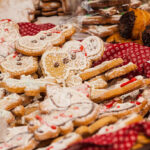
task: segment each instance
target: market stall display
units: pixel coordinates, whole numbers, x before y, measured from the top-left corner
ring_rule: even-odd
[[[150,144],[150,51],[149,38],[150,14],[148,10],[149,4],[138,0],[134,1],[134,8],[133,1],[127,0],[120,1],[118,0],[99,0],[83,1],[82,6],[89,9],[84,10],[79,5],[81,1],[76,2],[77,4],[70,8],[74,1],[66,0],[59,1],[41,0],[43,1],[35,0],[31,2],[33,3],[35,10],[33,14],[36,15],[35,11],[40,10],[42,12],[51,12],[51,7],[57,9],[61,8],[65,16],[71,14],[70,18],[64,23],[56,25],[48,23],[46,24],[39,24],[23,22],[18,23],[10,19],[4,19],[0,20],[0,99],[0,149],[5,150],[73,150],[111,150],[132,150],[138,150],[143,149]],[[92,35],[88,35],[80,40],[71,40],[77,31],[79,37],[81,24],[77,21],[81,17],[80,23],[85,19],[85,16],[77,16],[77,14],[83,14],[87,11],[97,18],[106,18],[101,20],[102,26],[101,28],[104,32],[100,34],[96,32]],[[95,30],[99,28],[97,25],[92,26],[86,23],[82,27],[90,27]],[[125,12],[117,6],[126,6]],[[118,13],[121,16],[117,21],[115,20]],[[106,26],[111,19],[112,25]],[[138,7],[147,7],[144,10]],[[97,24],[99,20],[91,23]]]

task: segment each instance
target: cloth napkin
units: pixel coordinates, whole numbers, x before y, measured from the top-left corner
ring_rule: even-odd
[[[135,143],[137,139],[137,135],[142,132],[145,135],[150,137],[150,122],[149,122],[144,121],[139,123],[133,124],[120,130],[116,132],[103,135],[96,135],[89,138],[83,140],[75,144],[68,148],[66,149],[69,150],[120,150],[130,150]],[[94,66],[99,64],[103,62],[103,61],[110,60],[116,58],[121,58],[124,60],[124,64],[131,62],[135,63],[138,67],[137,71],[131,73],[128,77],[132,77],[136,75],[143,75],[147,77],[150,77],[150,47],[143,46],[135,43],[122,43],[124,44],[118,43],[120,44],[106,44],[106,50],[102,58],[98,61],[93,64]],[[34,35],[43,30],[47,30],[55,26],[56,25],[50,24],[44,24],[38,25],[31,23],[19,23],[20,31],[21,36],[31,35],[29,36]]]
[[[137,139],[137,137],[139,133],[143,133],[146,136],[150,137],[150,122],[142,121],[143,122],[136,123],[121,129],[116,132],[107,134],[100,135],[96,135],[89,138],[83,140],[73,145],[66,149],[69,150],[130,150],[135,143]]]
[[[21,22],[23,23],[18,23],[19,27],[20,34],[23,36],[27,36],[27,35],[31,36],[35,35],[39,32],[43,30],[47,30],[54,27],[55,25],[50,23],[44,24],[37,24],[31,23]]]
[[[129,73],[129,77],[132,77],[136,75],[143,75],[147,77],[150,77],[150,47],[143,46],[136,43],[121,43],[117,44],[107,44],[106,46],[106,50],[102,58],[98,61],[94,63],[94,66],[99,64],[104,61],[109,60],[116,58],[122,58],[124,61],[124,65],[130,62],[132,62],[138,66],[138,67],[137,71],[133,72],[130,75]]]

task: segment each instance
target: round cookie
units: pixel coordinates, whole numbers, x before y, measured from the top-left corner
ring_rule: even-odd
[[[70,62],[69,66],[71,69],[72,70],[83,70],[90,67],[89,65],[90,63],[87,59],[87,54],[83,47],[82,43],[78,41],[72,40],[73,41],[69,41],[65,43],[63,47],[63,51],[66,51],[69,55],[69,56],[72,61]]]
[[[95,36],[89,36],[89,37],[83,40],[82,43],[83,46],[87,54],[87,56],[90,60],[95,61],[101,58],[105,50],[104,46],[104,42],[99,38]]]
[[[6,60],[1,63],[0,67],[2,72],[6,72],[10,73],[11,76],[16,77],[20,76],[24,74],[24,75],[28,75],[33,73],[37,71],[38,67],[38,64],[37,59],[31,56],[31,57],[20,55],[22,54],[11,54],[13,55],[9,55],[6,59]]]
[[[47,43],[43,40],[38,40],[37,36],[25,36],[23,37],[22,37],[18,40],[17,40],[15,44],[16,48],[16,50],[20,53],[21,53],[25,55],[34,56],[38,56],[42,55],[45,50],[46,52],[47,47]],[[51,43],[49,43],[49,46],[51,46]]]

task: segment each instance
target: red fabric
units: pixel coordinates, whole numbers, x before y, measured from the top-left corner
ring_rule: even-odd
[[[130,150],[135,143],[137,139],[137,135],[142,132],[143,133],[147,136],[150,137],[150,122],[141,122],[139,123],[133,124],[122,129],[116,132],[107,134],[105,135],[96,135],[89,138],[83,140],[75,144],[68,148],[66,149],[69,150],[105,150]]]
[[[144,75],[148,77],[150,77],[150,63],[146,62],[150,60],[150,47],[143,46],[136,43],[121,43],[117,44],[110,44],[106,45],[106,50],[101,60],[100,60],[93,65],[97,65],[104,61],[109,60],[116,58],[122,58],[124,60],[124,64],[131,62],[135,63],[138,67],[137,71],[133,73],[130,74],[130,77],[132,77],[139,74]]]
[[[37,25],[33,23],[28,23],[24,22],[26,23],[18,23],[19,27],[20,34],[23,36],[25,36],[30,35],[30,36],[34,35],[43,30],[47,30],[54,27],[56,25],[48,23],[44,24],[41,24]]]

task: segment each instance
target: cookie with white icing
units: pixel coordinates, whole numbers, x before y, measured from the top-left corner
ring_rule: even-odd
[[[94,36],[90,36],[86,38],[81,42],[73,40],[68,42],[63,46],[64,50],[68,51],[70,53],[82,53],[83,56],[84,54],[89,61],[94,61],[101,58],[103,54],[105,49],[104,46],[104,42],[98,37]]]
[[[92,88],[90,97],[93,101],[97,102],[100,102],[106,100],[114,98],[118,96],[120,96],[135,90],[141,88],[143,85],[142,79],[138,79],[138,76],[136,79],[136,77],[129,80],[130,79],[125,79],[125,78],[120,81],[118,81],[114,84],[108,87],[109,88],[101,89],[93,89]]]
[[[0,118],[4,119],[8,124],[11,124],[15,119],[15,118],[11,112],[3,109],[0,109]]]
[[[72,132],[73,133],[69,133],[56,142],[53,143],[48,146],[49,147],[40,148],[37,150],[43,150],[47,149],[54,150],[59,150],[57,149],[61,150],[65,149],[69,146],[73,144],[82,140],[82,138],[79,134]]]
[[[39,140],[43,140],[56,137],[60,134],[66,134],[73,131],[75,125],[76,126],[87,125],[91,123],[97,118],[98,110],[98,105],[97,105],[90,101],[90,99],[80,92],[72,88],[62,87],[52,87],[48,86],[47,89],[47,95],[44,101],[40,103],[40,109],[42,114],[40,114],[30,121],[28,126],[30,131],[34,132],[35,136],[35,138]]]
[[[66,134],[72,131],[73,131],[75,125],[76,126],[87,125],[94,121],[97,117],[98,110],[98,106],[95,104],[90,102],[90,101],[88,102],[82,102],[71,104],[66,108],[62,110],[53,109],[50,113],[46,114],[41,114],[37,116],[36,117],[34,120],[30,121],[29,125],[28,126],[30,131],[34,132],[36,140],[43,140],[52,138],[57,137],[60,133],[62,134]]]
[[[84,48],[85,52],[86,51],[88,59],[93,60],[91,61],[95,61],[101,58],[102,57],[105,50],[104,45],[104,43],[99,37],[95,36],[90,36],[86,38],[82,41],[82,44]]]
[[[139,113],[140,115],[141,109],[142,109],[147,105],[148,101],[145,99],[143,98],[145,97],[139,97],[137,100],[129,101],[122,103],[117,102],[113,101],[109,102],[111,103],[100,104],[99,107],[100,105],[99,118],[101,118],[105,116],[111,116],[111,115],[115,116],[119,118],[123,118],[121,117],[134,113]]]
[[[11,94],[7,96],[6,96],[0,100],[0,109],[9,110],[11,110],[16,107],[22,103],[22,100],[20,96],[15,93],[14,93],[12,94]]]
[[[36,72],[38,68],[38,64],[37,59],[31,56],[30,57],[21,55],[22,54],[11,54],[13,55],[9,55],[0,65],[1,70],[2,72],[6,72],[10,73],[11,76],[16,77],[23,75],[28,75]]]
[[[37,34],[37,38],[38,40],[42,40],[46,42],[48,45],[48,47],[50,43],[52,46],[58,46],[62,45],[65,41],[65,36],[60,32],[62,31],[56,30],[52,30],[53,28],[45,31],[41,31]]]
[[[33,134],[28,132],[27,126],[21,126],[23,127],[18,127],[8,128],[7,135],[5,139],[4,138],[4,142],[0,143],[0,147],[4,150],[13,149],[17,150],[22,149],[26,149],[31,150],[35,148],[36,148],[36,147],[38,143],[34,138]]]
[[[58,80],[58,82],[61,82],[66,80],[69,75],[69,72],[72,71],[79,71],[85,69],[87,66],[87,60],[85,56],[80,53],[74,53],[70,54],[70,53],[60,48],[54,48],[50,50],[45,52],[42,56],[41,61],[41,65],[42,71],[45,76],[50,76]]]
[[[54,46],[58,46],[63,44],[67,38],[72,36],[74,34],[75,30],[73,26],[71,25],[59,25],[54,28],[50,29],[46,31],[42,31],[37,34],[38,35],[32,36],[27,36],[19,38],[19,40],[17,40],[15,46],[17,51],[25,55],[34,56],[39,56],[43,54],[47,49],[51,49],[53,45]]]
[[[9,19],[2,19],[4,20],[0,20],[0,36],[1,42],[5,42],[9,43],[9,42],[13,44],[20,36],[19,32],[19,28],[18,24],[17,24],[11,20]]]
[[[131,62],[129,63],[128,64],[121,67],[115,68],[109,71],[104,74],[105,78],[104,76],[105,80],[110,80],[124,75],[130,73],[128,72],[135,71],[137,68],[137,66]]]
[[[67,109],[67,107],[73,104],[74,104],[82,102],[91,102],[89,98],[81,92],[76,90],[77,89],[66,87],[47,86],[47,95],[44,101],[40,103],[40,108],[41,112],[45,113],[49,113],[53,110],[62,110]]]
[[[24,93],[28,96],[37,96],[39,93],[44,92],[45,92],[47,84],[48,85],[55,85],[55,80],[51,78],[45,78],[41,79],[43,78],[35,79],[31,78],[31,76],[21,76],[21,78],[19,79],[14,79],[10,77],[3,79],[2,84],[2,85],[7,91],[17,93]]]
[[[44,40],[40,40],[36,37],[38,36],[25,36],[20,38],[16,41],[15,46],[16,50],[20,53],[25,55],[32,56],[39,56],[43,54],[46,50],[49,45],[49,47],[53,47],[52,46],[50,42],[48,46],[47,44],[48,43]]]
[[[69,57],[68,53],[62,51],[61,48],[53,48],[53,50],[51,51],[46,51],[42,56],[41,61],[41,65],[42,71],[45,76],[49,76],[57,79],[63,81],[61,80],[65,80],[68,77],[69,73],[69,71],[68,64],[70,60],[69,61]]]
[[[131,124],[139,122],[143,120],[142,116],[139,115],[135,113],[132,114],[127,116],[119,120],[114,124],[107,126],[105,126],[98,131],[97,134],[99,135],[111,133],[115,132],[121,129],[122,128],[123,128]]]
[[[23,55],[35,56],[39,56],[43,54],[47,49],[48,48],[52,48],[52,45],[60,45],[65,42],[65,37],[60,33],[54,33],[56,32],[52,33],[51,31],[47,30],[48,31],[42,31],[37,34],[38,35],[32,36],[25,36],[18,39],[20,40],[17,40],[15,46],[16,46],[16,50],[20,53],[25,54]]]
[[[96,36],[103,38],[108,37],[106,36],[111,36],[113,34],[118,31],[118,25],[108,25],[104,26],[100,25],[91,25],[87,27],[83,27],[82,30],[82,32],[89,33]]]
[[[58,25],[55,27],[49,30],[56,31],[58,31],[62,33],[65,37],[66,39],[70,39],[70,37],[74,34],[76,30],[74,26],[71,24],[62,24]]]
[[[82,80],[87,80],[98,75],[103,73],[109,70],[110,69],[114,68],[122,64],[123,62],[124,61],[120,58],[117,58],[109,61],[105,61],[98,65],[92,68],[87,69],[84,71],[80,73],[80,78],[81,76]]]
[[[73,70],[83,70],[90,67],[91,65],[90,59],[89,61],[87,58],[87,53],[83,46],[81,42],[75,40],[71,40],[71,41],[66,42],[63,47],[62,50],[68,53],[69,57],[69,58],[71,61],[69,64],[70,69]]]

